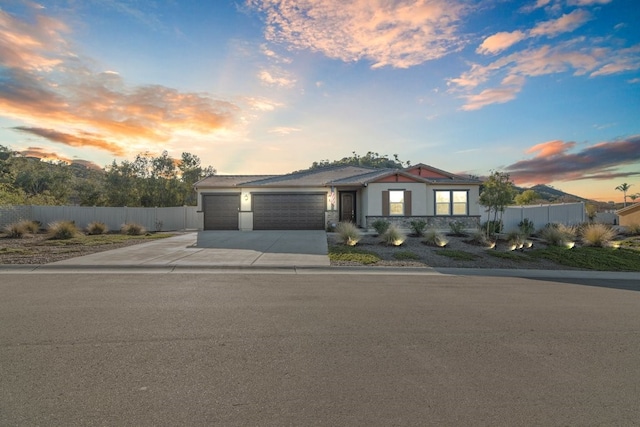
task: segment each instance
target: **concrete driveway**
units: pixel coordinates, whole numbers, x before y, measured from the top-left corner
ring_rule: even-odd
[[[182,234],[174,237],[70,259],[49,264],[63,266],[156,266],[247,267],[251,266],[268,267],[320,267],[329,266],[326,233],[321,231],[200,231]]]

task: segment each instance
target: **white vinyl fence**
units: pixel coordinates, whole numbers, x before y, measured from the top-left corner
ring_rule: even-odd
[[[550,223],[560,223],[566,225],[576,225],[581,223],[587,221],[586,213],[584,203],[567,203],[563,204],[534,205],[520,206],[508,206],[502,216],[503,226],[503,231],[508,232],[518,229],[518,224],[526,218],[533,223],[536,229],[539,229]],[[489,218],[486,211],[482,215],[482,221],[493,220],[493,212]]]
[[[199,228],[200,220],[195,206],[152,208],[128,207],[92,207],[70,206],[10,206],[0,207],[0,228],[20,220],[32,220],[40,222],[44,227],[50,223],[63,220],[72,221],[80,228],[84,228],[90,223],[95,221],[105,223],[110,230],[119,230],[122,225],[128,223],[140,224],[150,231],[160,231],[195,230]]]

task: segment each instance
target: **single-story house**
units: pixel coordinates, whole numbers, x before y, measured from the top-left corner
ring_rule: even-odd
[[[239,230],[324,229],[341,221],[350,221],[369,230],[376,219],[384,219],[396,224],[401,228],[408,229],[411,220],[424,219],[431,228],[448,229],[451,221],[460,220],[469,228],[476,228],[480,222],[479,192],[481,181],[456,175],[424,164],[419,164],[402,169],[377,169],[355,166],[340,166],[306,170],[283,175],[214,175],[201,180],[194,185],[198,195],[198,212],[202,215],[201,230]]]
[[[619,218],[619,226],[628,226],[636,224],[640,224],[640,203],[636,203],[616,211]]]

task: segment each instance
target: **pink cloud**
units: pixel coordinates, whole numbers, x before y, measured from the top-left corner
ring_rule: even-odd
[[[640,164],[640,134],[625,138],[596,144],[574,153],[569,151],[577,146],[574,142],[552,141],[536,145],[530,148],[527,153],[538,153],[534,158],[517,162],[505,168],[517,184],[544,184],[557,181],[566,181],[596,179],[608,179],[615,177],[640,176],[640,169],[636,168],[639,172],[627,172],[618,170],[624,166]]]
[[[517,30],[519,31],[507,32],[500,32],[486,38],[481,45],[477,48],[476,52],[483,54],[492,54],[500,52],[525,39],[527,36],[524,32]]]
[[[575,142],[564,142],[559,140],[556,140],[538,144],[532,147],[525,151],[527,154],[538,153],[535,157],[549,157],[564,153],[569,150],[575,146]]]
[[[283,0],[248,0],[248,4],[266,15],[265,37],[271,41],[284,44],[296,49],[306,49],[323,53],[328,57],[350,62],[365,59],[372,61],[374,68],[386,66],[406,68],[439,58],[460,48],[463,42],[457,34],[457,25],[464,11],[463,3],[456,0],[406,0],[402,2],[390,2],[359,0],[346,2],[341,0],[311,0],[303,2],[291,2]]]
[[[562,33],[574,31],[593,17],[587,10],[577,9],[570,13],[562,15],[560,18],[553,20],[543,22],[535,26],[530,32],[530,36],[543,36],[552,37]]]

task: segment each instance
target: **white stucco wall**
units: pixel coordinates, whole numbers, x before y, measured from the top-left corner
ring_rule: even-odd
[[[427,192],[427,201],[428,211],[427,215],[435,215],[435,190],[468,191],[468,198],[469,210],[468,214],[471,216],[475,216],[480,215],[480,208],[478,203],[479,199],[479,186],[457,185],[429,185]]]
[[[479,196],[479,186],[465,185],[427,185],[419,183],[373,183],[368,185],[362,192],[362,203],[363,209],[361,210],[362,220],[364,224],[366,216],[382,216],[382,192],[390,190],[407,190],[412,192],[412,216],[434,216],[435,212],[435,190],[445,190],[468,191],[469,215],[474,216],[480,215],[481,210],[478,204]]]
[[[430,215],[427,211],[427,194],[426,185],[419,183],[413,183],[400,182],[396,183],[373,183],[368,185],[363,192],[363,200],[365,208],[363,214],[366,216],[382,216],[382,192],[389,190],[398,190],[411,191],[412,216],[421,216]]]

